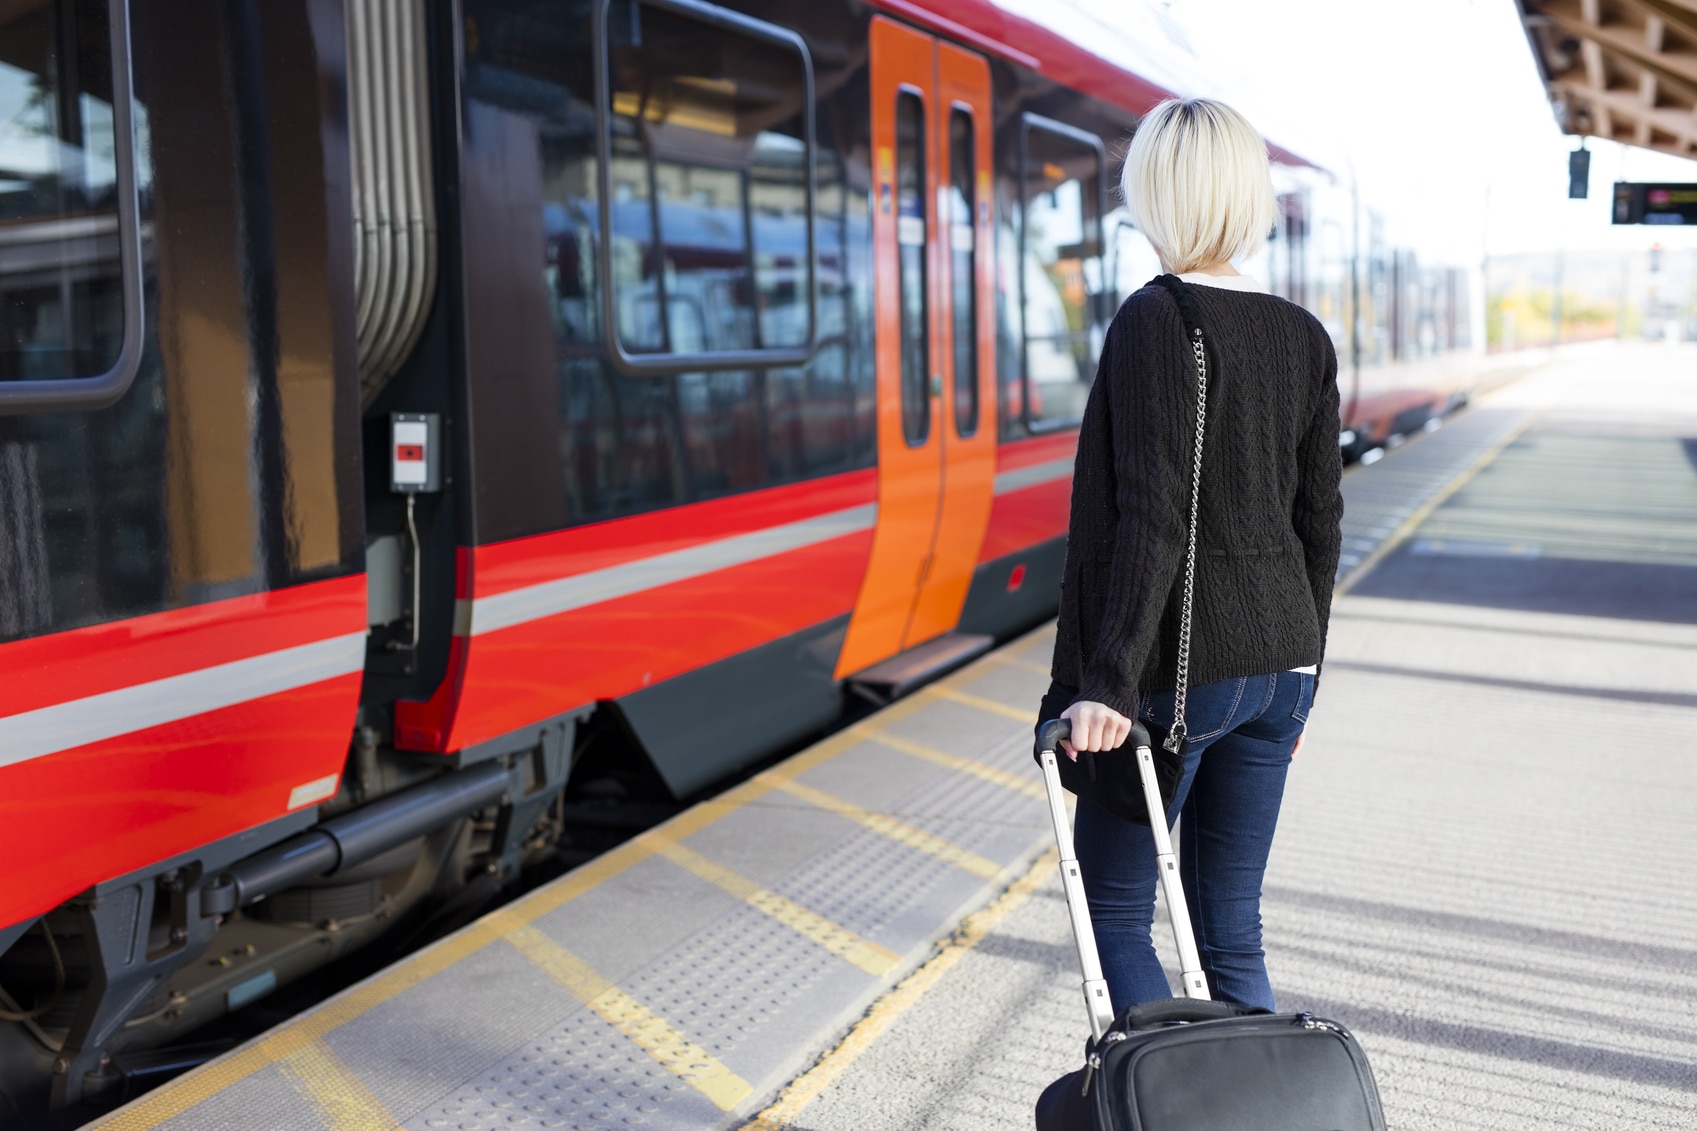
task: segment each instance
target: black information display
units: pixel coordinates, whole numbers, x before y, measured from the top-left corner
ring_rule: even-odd
[[[1697,183],[1647,183],[1615,182],[1613,224],[1679,225],[1697,224]]]

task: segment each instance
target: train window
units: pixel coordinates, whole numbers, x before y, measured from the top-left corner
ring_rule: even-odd
[[[713,23],[700,18],[697,7],[668,0],[616,0],[606,11],[602,138],[606,147],[603,261],[612,284],[608,310],[615,364],[630,374],[804,363],[813,349],[817,316],[814,273],[814,142],[810,61],[801,40],[789,32],[715,8]]]
[[[1098,139],[1082,131],[1027,114],[1022,135],[1022,218],[1020,285],[1022,293],[1024,404],[1027,427],[1059,426],[1080,419],[1093,380],[1099,346],[1099,333],[1093,316],[1094,298],[1107,284],[1103,272],[1101,222],[1103,149]]]
[[[1278,215],[1268,246],[1270,255],[1270,287],[1273,292],[1299,305],[1309,306],[1308,263],[1308,211],[1305,197],[1300,193],[1282,193],[1277,197]]]
[[[926,259],[927,250],[925,140],[924,106],[918,94],[903,90],[896,95],[896,170],[901,406],[904,435],[910,447],[924,443],[929,434],[930,385],[928,359],[929,346]]]
[[[125,4],[103,0],[59,0],[53,3],[10,5],[0,17],[0,173],[0,413],[100,408],[117,400],[129,386],[139,364],[142,333],[138,209],[135,197]]]
[[[1110,288],[1115,309],[1132,293],[1164,272],[1156,252],[1146,236],[1136,228],[1123,206],[1110,213],[1104,225],[1108,235]]]
[[[1316,280],[1313,311],[1325,327],[1341,360],[1347,363],[1350,359],[1352,327],[1354,317],[1353,276],[1354,265],[1347,234],[1342,224],[1335,219],[1328,218],[1321,221],[1316,231],[1318,276]]]
[[[976,162],[973,114],[968,110],[957,106],[950,112],[950,143],[949,232],[954,391],[956,431],[960,437],[969,437],[977,432],[979,411],[977,371],[978,335],[976,228]]]
[[[1471,346],[1471,323],[1469,293],[1469,276],[1465,271],[1451,268],[1446,275],[1446,303],[1448,326],[1446,345],[1452,349],[1465,349]]]
[[[523,429],[500,422],[544,404],[557,419],[557,438],[544,458],[558,461],[565,504],[524,526],[502,527],[497,537],[624,515],[869,466],[876,452],[869,181],[870,124],[851,87],[829,93],[814,136],[795,124],[796,109],[769,101],[773,118],[742,138],[695,128],[708,122],[705,102],[683,120],[658,121],[659,106],[611,116],[618,127],[606,181],[614,207],[614,275],[620,336],[633,361],[670,365],[654,373],[618,366],[606,344],[594,44],[583,34],[601,0],[466,0],[465,128],[471,216],[496,250],[540,240],[537,275],[510,283],[546,306],[534,340],[517,312],[497,325],[507,351],[553,362],[524,365],[475,417],[506,445]],[[664,47],[686,21],[659,4],[614,2],[608,14],[609,59],[635,69],[638,53]],[[698,67],[757,77],[732,59],[737,29],[690,23]],[[812,289],[817,291],[817,341],[806,361],[788,362],[784,351],[808,336]],[[662,67],[650,96],[677,82]],[[509,284],[507,259],[498,255],[491,266]],[[801,215],[812,195],[812,220]]]

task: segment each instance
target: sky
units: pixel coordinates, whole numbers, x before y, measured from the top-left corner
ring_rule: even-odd
[[[1245,113],[1269,139],[1347,179],[1353,170],[1365,199],[1386,217],[1388,238],[1415,247],[1428,262],[1477,263],[1485,255],[1609,248],[1639,250],[1659,241],[1670,249],[1697,248],[1697,230],[1610,225],[1611,188],[1616,179],[1697,181],[1697,162],[1593,139],[1589,199],[1567,199],[1567,154],[1578,142],[1558,129],[1512,0],[1424,0],[1420,5],[1366,0],[997,0],[1003,7],[1035,19],[1181,94],[1221,97]]]

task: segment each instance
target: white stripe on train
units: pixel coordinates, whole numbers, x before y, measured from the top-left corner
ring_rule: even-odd
[[[865,504],[802,520],[477,599],[457,602],[455,634],[477,636],[769,557],[875,528],[877,505]],[[997,474],[994,492],[999,495],[1071,476],[1074,460],[1069,457]]]
[[[1000,495],[1065,478],[1070,477],[1074,468],[1074,456],[1063,458],[999,473],[995,478],[994,494]]]
[[[291,690],[364,669],[366,633],[359,632],[239,660],[0,718],[0,766],[10,765]],[[877,504],[863,504],[818,516],[458,604],[455,631],[460,634],[483,634],[875,528]],[[1000,495],[1070,476],[1074,463],[1070,457],[997,474],[994,491]]]
[[[877,504],[864,504],[794,522],[759,530],[473,600],[468,634],[476,636],[592,605],[874,528]]]
[[[335,677],[362,672],[364,666],[366,633],[361,631],[85,697],[0,718],[0,766],[9,765],[292,690]]]

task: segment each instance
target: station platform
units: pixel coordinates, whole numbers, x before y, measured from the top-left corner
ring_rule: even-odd
[[[117,1111],[97,1126],[120,1131],[165,1128],[181,1131],[640,1126],[696,1130],[738,1125],[818,1056],[967,914],[1024,874],[1049,843],[1047,809],[1029,756],[1035,706],[1046,686],[1051,630],[1041,629],[613,850],[233,1052]]]
[[[1568,353],[1346,479],[1346,549],[1322,690],[1289,790],[1265,897],[1269,963],[1281,1004],[1338,1017],[1364,1040],[1395,1129],[1697,1126],[1697,760],[1697,351],[1612,346]],[[1045,627],[622,846],[95,1124],[109,1129],[642,1127],[830,1131],[1029,1128],[1036,1093],[1075,1062],[1086,1030],[1030,736],[1053,636]]]
[[[1697,347],[1578,348],[1454,417],[1445,428],[1345,477],[1346,527],[1358,547],[1333,613],[1325,672],[1305,747],[1293,767],[1263,900],[1269,968],[1280,1006],[1339,1018],[1360,1037],[1374,1064],[1390,1126],[1398,1131],[1697,1128],[1697,593]],[[783,1125],[814,1131],[1027,1131],[1039,1089],[1076,1065],[1086,1028],[1059,883],[1049,871],[980,913],[971,945],[865,1048],[835,1058],[792,1086]],[[1169,958],[1171,936],[1163,921],[1154,936]]]

